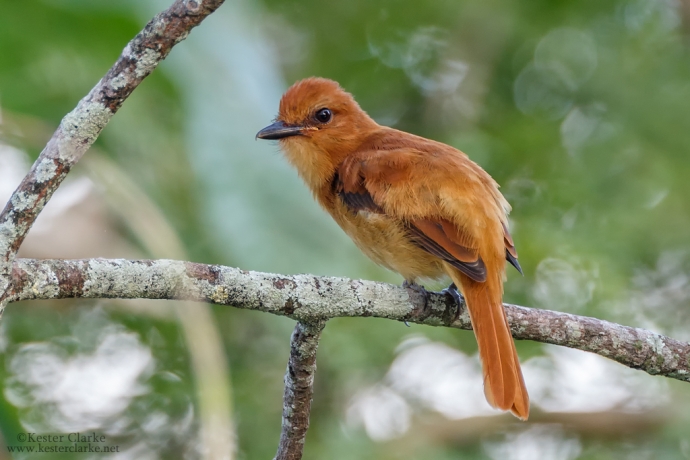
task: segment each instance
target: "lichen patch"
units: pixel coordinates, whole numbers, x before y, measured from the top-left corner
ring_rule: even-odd
[[[54,159],[45,158],[39,162],[36,168],[35,175],[36,180],[39,184],[47,181],[51,179],[55,176],[57,170],[57,166]]]
[[[146,48],[142,53],[136,63],[135,74],[139,79],[143,78],[149,74],[155,69],[159,62],[161,58],[161,53],[155,50],[148,48]]]

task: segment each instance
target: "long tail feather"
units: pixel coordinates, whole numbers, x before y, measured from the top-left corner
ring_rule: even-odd
[[[484,390],[487,400],[493,407],[503,410],[509,410],[520,419],[525,420],[529,417],[529,400],[516,350],[502,304],[502,283],[500,278],[489,276],[485,282],[476,282],[454,269],[448,268],[449,274],[456,285],[460,286],[466,301],[476,338],[478,343],[484,378]]]

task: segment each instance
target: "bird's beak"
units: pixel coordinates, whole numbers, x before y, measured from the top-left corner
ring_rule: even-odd
[[[275,140],[302,134],[303,127],[297,126],[290,126],[281,121],[278,121],[264,128],[257,133],[256,138],[260,139]]]

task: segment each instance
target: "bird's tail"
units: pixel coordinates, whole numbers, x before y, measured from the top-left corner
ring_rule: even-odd
[[[449,273],[456,286],[460,287],[466,301],[478,345],[483,370],[485,395],[489,404],[498,409],[509,410],[518,418],[525,420],[529,417],[529,400],[516,350],[502,303],[502,278],[491,279],[491,272],[485,282],[476,282],[454,269],[449,269]]]

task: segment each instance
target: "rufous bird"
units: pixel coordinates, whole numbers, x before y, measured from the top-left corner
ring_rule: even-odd
[[[484,390],[488,402],[496,408],[509,411],[525,421],[529,414],[529,399],[502,302],[506,260],[521,271],[513,241],[509,233],[507,215],[510,207],[492,177],[462,152],[448,145],[377,124],[336,81],[320,78],[308,78],[293,84],[282,97],[276,122],[258,132],[257,139],[278,140],[283,152],[313,193],[316,199],[365,254],[375,262],[401,274],[409,287],[421,278],[438,279],[448,275],[454,283],[450,288],[460,308],[456,285],[464,296],[478,344],[483,368]]]

